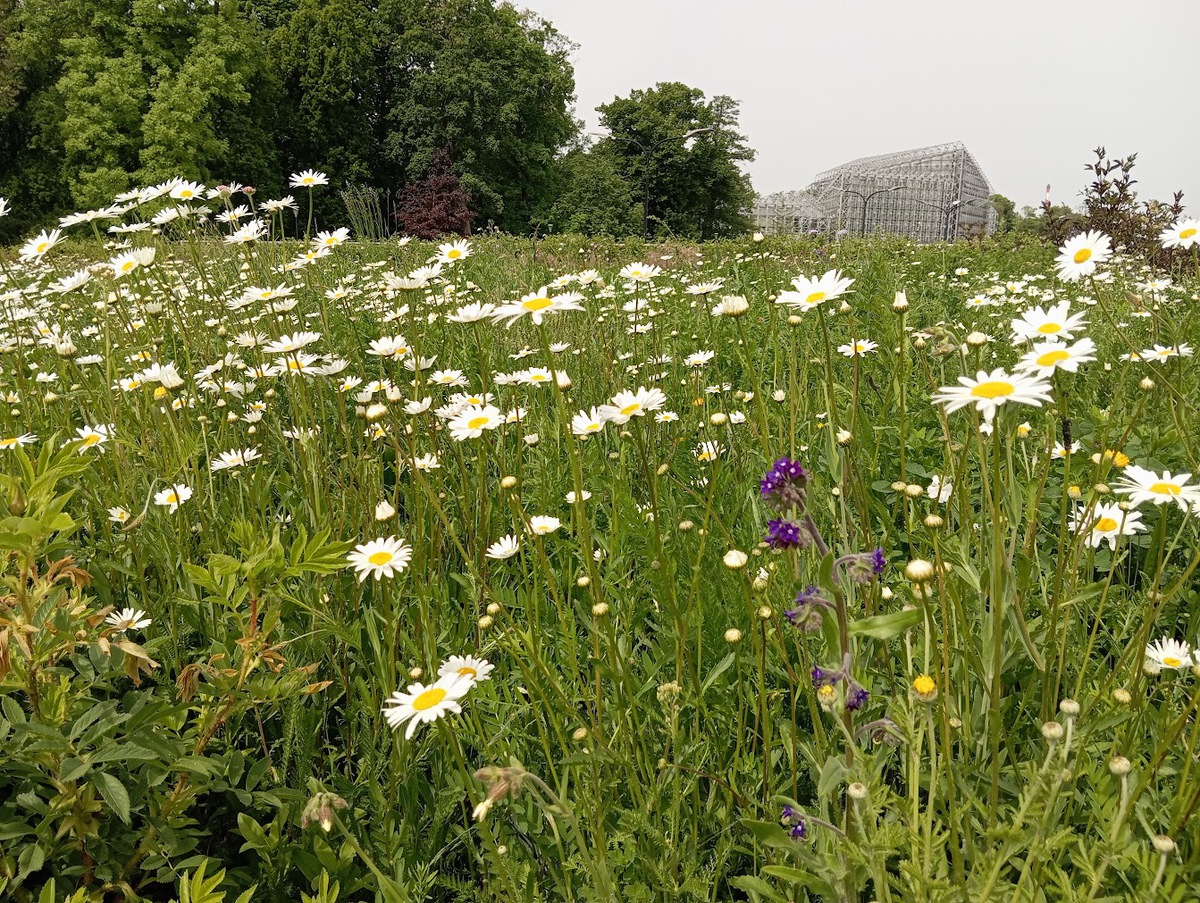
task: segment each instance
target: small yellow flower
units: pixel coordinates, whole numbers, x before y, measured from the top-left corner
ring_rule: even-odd
[[[912,689],[916,698],[922,702],[929,703],[934,701],[938,694],[938,689],[934,680],[927,675],[921,674],[914,679],[912,683]]]

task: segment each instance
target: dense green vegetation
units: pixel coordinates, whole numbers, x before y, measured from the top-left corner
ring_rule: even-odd
[[[42,234],[0,258],[6,324],[0,336],[0,547],[5,551],[0,631],[0,895],[19,901],[571,901],[1188,899],[1200,893],[1195,640],[1200,625],[1198,463],[1195,272],[1186,250],[1163,270],[1113,255],[1100,235],[1072,240],[1055,275],[1052,247],[1035,241],[918,246],[897,240],[738,239],[701,245],[493,236],[456,244],[356,242],[337,232],[298,241],[225,241],[241,223],[158,215],[198,201],[149,196],[120,213],[119,245]],[[207,205],[227,213],[248,199],[216,195]],[[1173,240],[1192,241],[1196,228],[1182,220]]]
[[[125,190],[173,178],[251,185],[274,197],[284,193],[287,174],[315,166],[329,174],[333,187],[369,186],[388,199],[427,176],[439,154],[445,154],[468,197],[474,226],[526,233],[534,228],[631,234],[641,230],[642,158],[604,149],[598,155],[569,148],[583,141],[575,115],[571,44],[550,23],[492,0],[0,0],[0,195],[12,202],[13,216],[0,220],[0,245],[72,211],[100,207]],[[648,144],[701,125],[717,129],[688,153],[673,145],[655,155],[650,183],[654,230],[706,238],[743,225],[749,184],[736,165],[751,156],[736,130],[736,103],[722,96],[709,100],[683,85],[669,84],[610,103],[605,120],[615,133]],[[321,195],[316,219],[326,228],[346,224],[346,211],[336,191]]]

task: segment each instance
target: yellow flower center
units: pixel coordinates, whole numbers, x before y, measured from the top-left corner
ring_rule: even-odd
[[[47,242],[42,242],[37,245],[35,249],[37,254],[42,254],[48,249],[49,245]]]
[[[92,446],[98,443],[101,437],[97,434],[93,433],[88,435],[82,440],[82,444],[86,447]]]
[[[166,502],[169,504],[177,504],[179,501],[178,495],[173,492],[166,495]]]
[[[121,266],[122,272],[127,273],[131,271],[136,265],[135,261],[129,260],[131,261],[124,261]]]
[[[481,429],[489,422],[489,418],[486,416],[479,416],[470,419],[467,424],[468,428],[473,430],[477,429]]]
[[[1183,664],[1181,659],[1171,656],[1164,656],[1161,662],[1166,666],[1174,668],[1178,668]]]
[[[1190,227],[1181,231],[1178,236],[1179,239],[1184,240],[1191,238],[1197,234],[1199,230],[1194,227]]]
[[[377,567],[390,563],[393,557],[392,553],[385,550],[381,550],[371,554],[368,558],[369,563]]]
[[[826,292],[821,291],[811,293],[805,300],[805,303],[810,304],[817,304],[826,299]]]
[[[0,448],[10,448],[17,444],[17,439],[13,438],[6,438],[4,439],[0,439]]]
[[[304,369],[305,364],[298,359],[290,359],[288,362],[288,369],[296,371]]]
[[[972,388],[971,395],[978,398],[993,399],[1004,397],[1012,394],[1015,390],[1014,386],[1010,383],[1002,381],[988,381],[979,384]]]
[[[462,257],[462,251],[455,249],[451,249],[446,253],[447,258],[453,260]]]
[[[1062,325],[1057,323],[1046,323],[1038,327],[1037,332],[1048,335],[1057,333],[1062,329]]]
[[[1070,355],[1067,351],[1059,349],[1042,354],[1036,359],[1036,363],[1040,366],[1052,366],[1061,361],[1069,359]]]
[[[1098,532],[1111,532],[1117,529],[1119,525],[1115,519],[1110,517],[1102,517],[1097,522],[1094,529]]]
[[[457,673],[461,676],[464,676],[472,678],[477,678],[478,676],[476,669],[466,666],[459,668]]]
[[[154,399],[160,400],[168,396],[169,392],[164,386],[158,386],[154,391]]]
[[[1079,264],[1083,264],[1092,257],[1092,250],[1089,248],[1082,248],[1074,254],[1073,259],[1074,263]]]
[[[1159,481],[1150,486],[1148,491],[1157,494],[1175,496],[1179,495],[1183,488],[1178,484]]]
[[[620,409],[620,414],[623,416],[631,416],[640,411],[641,405],[636,402],[625,406]]]
[[[533,312],[539,311],[551,306],[553,302],[546,296],[529,299],[522,302],[522,307],[527,310]]]
[[[421,712],[432,708],[441,702],[447,696],[446,689],[435,687],[426,690],[417,696],[412,702],[412,706],[415,711]]]

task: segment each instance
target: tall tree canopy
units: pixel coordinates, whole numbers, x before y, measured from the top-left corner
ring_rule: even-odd
[[[707,101],[702,91],[677,82],[667,82],[600,106],[601,123],[611,134],[597,144],[591,153],[612,156],[639,204],[646,202],[644,186],[648,185],[650,232],[656,235],[668,232],[679,237],[702,239],[743,231],[749,226],[748,213],[754,197],[749,178],[738,165],[755,157],[738,130],[739,104],[731,98],[720,94]],[[674,140],[696,129],[712,130],[691,141]]]

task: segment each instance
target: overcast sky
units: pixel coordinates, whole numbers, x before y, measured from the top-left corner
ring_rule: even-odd
[[[660,81],[682,81],[711,95],[728,94],[741,102],[740,127],[759,156],[748,168],[759,193],[805,187],[817,172],[857,157],[957,140],[965,141],[994,187],[1020,205],[1038,205],[1049,182],[1055,201],[1076,205],[1087,178],[1082,168],[1097,145],[1105,145],[1112,156],[1138,151],[1139,196],[1167,200],[1176,187],[1185,190],[1191,211],[1200,210],[1200,108],[1195,75],[1200,6],[1195,0],[991,0],[824,0],[513,0],[542,15],[579,46],[573,57],[580,117],[595,131],[597,105]]]

